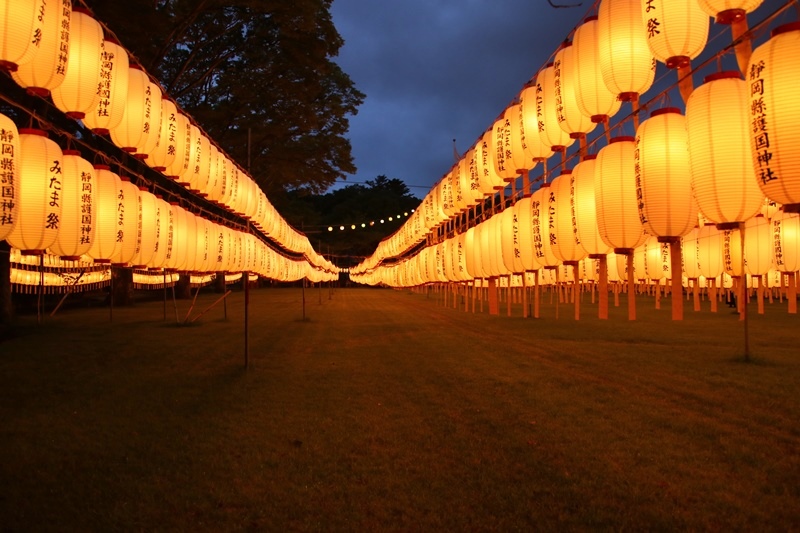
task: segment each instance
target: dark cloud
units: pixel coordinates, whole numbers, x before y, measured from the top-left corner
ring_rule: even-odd
[[[454,161],[452,139],[456,139],[459,153],[465,152],[513,99],[523,86],[554,53],[559,44],[583,18],[590,4],[574,9],[553,9],[546,0],[410,0],[398,1],[362,0],[334,0],[332,7],[333,21],[346,42],[337,61],[367,97],[357,116],[351,118],[350,136],[358,172],[350,180],[363,181],[381,174],[400,179],[411,185],[432,186],[449,170]],[[415,187],[412,192],[422,197],[427,191]]]

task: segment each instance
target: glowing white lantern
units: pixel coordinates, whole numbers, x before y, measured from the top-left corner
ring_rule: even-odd
[[[701,274],[705,277],[711,279],[716,278],[722,274],[725,269],[724,252],[724,234],[713,225],[709,224],[698,229],[697,239],[698,253],[698,266]]]
[[[71,0],[52,0],[48,2],[42,2],[42,24],[40,36],[34,36],[33,41],[36,45],[36,52],[30,62],[18,66],[17,70],[12,72],[12,77],[17,84],[25,88],[29,93],[43,97],[49,96],[51,90],[60,86],[65,77],[70,56],[70,30]],[[25,2],[32,4],[36,2]]]
[[[96,104],[86,112],[83,120],[86,126],[96,133],[106,135],[122,121],[127,99],[129,68],[129,61],[127,51],[113,39],[108,38],[103,41],[103,49],[101,53],[101,67],[100,82],[97,88],[99,97]]]
[[[731,22],[742,18],[762,4],[763,0],[697,0],[699,5],[707,14],[716,18],[716,22],[723,24],[730,24]]]
[[[37,44],[41,42],[42,22],[39,18],[40,3],[28,0],[8,0],[0,3],[0,33],[3,37],[0,41],[0,68],[12,72],[20,65],[30,62],[38,49]]]
[[[521,249],[519,239],[519,220],[515,209],[513,207],[505,209],[499,216],[501,221],[502,259],[506,269],[511,272],[521,272],[525,270],[521,259]]]
[[[543,267],[550,267],[557,266],[559,261],[553,252],[552,247],[550,217],[550,208],[555,202],[554,195],[551,195],[550,187],[550,183],[543,183],[539,189],[532,194],[531,199],[531,216],[534,256],[537,263]]]
[[[660,61],[666,64],[668,68],[675,68],[684,67],[704,49],[707,39],[709,27],[709,17],[700,7],[696,0],[648,0],[641,3],[642,18],[646,32],[648,44],[653,55]]]
[[[518,175],[516,166],[513,161],[511,147],[511,137],[512,121],[511,114],[508,107],[499,118],[495,121],[491,131],[491,143],[492,159],[495,173],[502,179],[508,181],[512,180]]]
[[[554,179],[550,187],[550,196],[555,198],[555,202],[550,202],[548,212],[549,221],[551,226],[551,242],[553,254],[561,261],[572,264],[586,257],[587,253],[581,245],[576,229],[573,223],[577,211],[573,203],[572,190],[574,186],[574,174],[569,171],[564,171],[561,175]]]
[[[18,130],[12,119],[0,113],[0,240],[4,240],[11,231],[17,222],[18,210],[17,202],[19,181],[20,149],[20,142]]]
[[[757,180],[764,194],[772,200],[783,204],[786,212],[800,212],[800,151],[796,150],[800,142],[800,101],[797,97],[797,91],[800,84],[800,69],[796,68],[800,50],[800,21],[779,27],[773,31],[771,39],[756,49],[751,57],[747,75],[750,88],[751,136],[752,156]]]
[[[598,10],[598,49],[601,73],[608,90],[617,95],[621,101],[634,100],[649,89],[654,80],[656,63],[647,43],[647,34],[644,28],[642,18],[641,0],[601,0]]]
[[[758,212],[764,199],[755,177],[750,149],[750,122],[748,101],[749,91],[747,84],[740,77],[739,72],[724,72],[707,77],[704,84],[694,90],[686,105],[686,126],[691,167],[692,185],[699,209],[708,220],[719,224],[741,222],[750,218]]]
[[[771,219],[773,238],[772,238],[775,267],[782,272],[795,272],[800,270],[800,214],[794,213],[787,213],[780,211]]]
[[[112,264],[119,266],[126,266],[130,264],[139,252],[141,241],[141,236],[139,222],[140,196],[138,187],[129,181],[128,177],[120,177],[120,187],[117,193],[117,215],[116,238],[119,246],[111,260]]]
[[[51,253],[62,257],[62,259],[75,261],[90,250],[95,235],[95,225],[94,221],[96,204],[95,197],[97,186],[95,171],[90,162],[82,158],[79,151],[71,150],[64,150],[62,162],[62,188],[61,192],[62,210],[58,235],[56,240],[50,248]]]
[[[161,213],[158,209],[157,198],[144,187],[140,187],[137,217],[137,231],[140,241],[137,253],[131,261],[134,268],[145,268],[151,266],[152,261],[157,248],[158,240],[158,226],[160,222],[157,217]]]
[[[597,157],[595,184],[595,195],[598,229],[603,242],[620,253],[634,249],[643,243],[646,236],[640,221],[636,186],[635,155],[636,146],[633,137],[616,137],[611,140],[610,144],[600,150]]]
[[[101,56],[103,49],[103,31],[101,25],[83,8],[76,7],[72,10],[69,25],[70,31],[69,36],[70,42],[68,67],[63,80],[60,85],[51,89],[51,97],[54,104],[57,108],[72,118],[83,119],[86,112],[96,105],[99,99],[98,88],[101,82]]]
[[[598,23],[596,17],[589,17],[584,23],[576,29],[573,39],[573,73],[575,97],[578,108],[582,113],[596,123],[602,122],[617,113],[622,103],[617,98],[617,93],[610,91],[603,80],[603,76],[600,67],[600,57],[597,36]]]
[[[11,231],[5,238],[12,247],[20,249],[24,253],[41,253],[55,242],[60,225],[62,206],[63,174],[62,151],[56,143],[49,139],[46,132],[36,129],[20,129],[19,134],[19,148],[20,152],[16,201],[18,209],[18,219]]]
[[[159,172],[165,171],[172,163],[176,156],[178,137],[178,112],[175,103],[165,95],[162,95],[159,114],[160,122],[158,128],[159,134],[154,138],[156,143],[152,150],[148,151],[149,156],[145,160],[148,166]]]
[[[139,65],[131,64],[129,68],[127,97],[122,119],[117,126],[109,128],[112,141],[123,150],[127,152],[145,155],[153,150],[158,139],[160,122],[162,93],[157,84],[151,82],[148,75],[143,71]]]
[[[172,161],[165,164],[166,168],[162,171],[165,176],[176,181],[189,168],[190,148],[192,145],[192,126],[188,117],[184,114],[178,111],[175,117],[175,156]],[[199,129],[195,130],[199,135]]]
[[[156,195],[154,220],[155,226],[155,238],[153,256],[149,263],[149,268],[158,269],[163,268],[166,264],[168,256],[171,252],[173,233],[173,222],[171,219],[171,209],[169,204],[164,200],[160,196]]]
[[[609,254],[612,250],[601,238],[598,227],[595,193],[596,167],[596,156],[590,155],[576,165],[572,173],[572,179],[573,183],[571,204],[570,208],[573,212],[572,220],[573,230],[582,248],[592,257]]]
[[[570,43],[565,43],[556,54],[554,61],[556,108],[556,114],[559,126],[572,138],[581,138],[594,129],[596,125],[590,118],[582,113],[577,102],[576,90],[577,78],[581,75],[576,71],[575,64],[577,63],[575,47]]]
[[[555,152],[562,152],[575,141],[559,126],[559,107],[563,108],[563,103],[558,99],[555,86],[556,80],[555,68],[553,64],[549,64],[537,74],[536,81],[537,115],[539,135],[543,144]]]
[[[118,195],[121,185],[121,181],[118,175],[110,170],[107,165],[95,165],[96,185],[94,201],[94,221],[95,231],[91,247],[87,253],[98,263],[109,263],[120,245],[117,239],[118,215]]]
[[[653,112],[650,118],[641,123],[636,134],[635,175],[640,221],[648,232],[659,237],[679,237],[687,234],[697,223],[697,207],[692,192],[685,118],[677,108],[665,108]]]
[[[522,141],[524,150],[533,161],[543,161],[550,157],[553,153],[551,146],[544,143],[539,133],[539,129],[538,108],[540,104],[538,89],[537,84],[533,83],[526,86],[520,94],[519,98],[521,107],[522,121]]]

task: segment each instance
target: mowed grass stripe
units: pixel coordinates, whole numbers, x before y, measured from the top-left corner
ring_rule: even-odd
[[[165,323],[160,302],[116,310],[110,325],[107,310],[68,310],[40,327],[21,320],[16,338],[0,343],[0,440],[2,444],[0,512],[8,529],[147,529],[212,530],[247,529],[335,530],[700,529],[792,529],[800,525],[798,319],[776,303],[762,316],[750,316],[754,363],[741,363],[741,323],[727,309],[716,314],[688,312],[684,323],[672,323],[667,300],[658,311],[642,297],[637,322],[627,322],[624,309],[612,308],[612,320],[597,321],[594,307],[585,299],[581,322],[574,321],[569,305],[560,303],[558,321],[548,295],[543,296],[542,319],[522,319],[517,303],[512,318],[442,306],[439,296],[388,290],[305,290],[307,319],[303,321],[300,289],[261,289],[250,293],[250,370],[243,370],[243,296],[234,292],[224,321],[219,306],[190,327],[177,327],[170,302]],[[205,309],[217,296],[201,294],[193,314]],[[190,303],[178,302],[181,320]]]

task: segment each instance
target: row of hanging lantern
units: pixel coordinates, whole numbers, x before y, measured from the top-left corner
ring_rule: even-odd
[[[3,213],[5,224],[0,225],[0,237],[25,254],[39,255],[46,252],[67,260],[76,260],[84,256],[97,263],[174,271],[199,272],[246,271],[255,272],[269,278],[290,281],[296,275],[282,272],[291,261],[274,251],[252,234],[238,231],[198,216],[177,204],[168,202],[114,172],[106,165],[92,165],[76,151],[61,149],[44,131],[32,129],[17,130],[10,118],[0,115],[0,143],[5,158],[3,190],[11,193],[10,200],[3,200],[4,207],[13,202],[11,214]],[[307,257],[309,270],[320,269],[334,276],[337,268],[319,255]]]
[[[544,209],[539,191],[504,211],[462,233],[422,250],[407,260],[393,264],[381,265],[373,269],[350,273],[359,283],[413,286],[431,283],[463,282],[528,274],[538,271],[543,275],[561,270],[561,282],[573,279],[566,267],[574,266],[581,280],[596,281],[597,263],[590,263],[602,255],[608,257],[609,281],[627,280],[627,254],[615,254],[608,245],[601,244],[600,253],[588,253],[572,239],[560,239],[576,230],[569,214],[559,217],[559,210],[574,204],[568,189],[578,190],[570,176],[561,176],[555,180],[545,195],[552,209]],[[743,262],[740,231],[723,230],[710,223],[691,230],[681,240],[684,253],[680,275],[685,288],[699,280],[703,287],[708,280],[716,280],[717,286],[722,286],[722,276],[738,278],[744,273],[752,277],[777,277],[783,274],[792,274],[800,270],[800,215],[783,211],[767,205],[762,212],[746,221],[746,235]],[[652,235],[644,237],[632,251],[633,277],[641,282],[658,282],[673,277],[670,246]],[[554,213],[553,224],[548,220],[550,212]]]
[[[115,39],[104,37],[103,27],[83,8],[72,9],[71,0],[0,2],[0,66],[10,72],[13,79],[32,94],[50,98],[57,108],[97,134],[108,135],[113,143],[193,192],[244,218],[287,250],[306,256],[313,267],[333,272],[334,267],[314,251],[306,236],[293,229],[277,212],[250,176],[225,154],[176,105],[138,64],[130,62],[128,53]],[[6,239],[14,246],[27,251],[51,248],[56,255],[77,256],[91,249],[96,259],[129,264],[147,264],[142,255],[150,252],[149,241],[115,248],[118,234],[136,233],[135,217],[129,217],[119,229],[111,214],[103,215],[105,202],[111,203],[114,195],[120,194],[120,208],[134,209],[137,188],[129,182],[114,190],[108,169],[96,169],[96,179],[90,165],[76,153],[64,152],[39,130],[21,130],[18,141],[15,126],[7,117],[0,117],[3,172],[0,211],[0,240]],[[151,193],[141,191],[141,211],[151,211],[157,202]],[[89,222],[93,208],[97,221]]]
[[[511,272],[554,267],[615,251],[631,259],[648,238],[675,245],[698,226],[698,216],[729,231],[743,224],[769,227],[769,216],[754,221],[766,199],[782,207],[777,225],[795,228],[800,202],[800,155],[795,148],[800,140],[800,107],[793,96],[800,78],[796,57],[800,49],[800,24],[790,24],[774,29],[771,39],[754,51],[745,69],[746,81],[737,71],[711,75],[696,91],[691,91],[690,61],[704,49],[711,14],[720,22],[739,23],[761,2],[737,2],[630,0],[601,0],[596,19],[591,18],[576,29],[572,45],[560,48],[553,63],[540,71],[519,97],[424,199],[416,217],[379,246],[375,253],[352,271],[356,276],[374,271],[384,260],[404,253],[442,225],[502,189],[554,153],[561,153],[619,110],[621,101],[637,101],[653,82],[657,60],[679,70],[681,91],[686,99],[686,114],[675,108],[659,109],[637,127],[635,137],[615,137],[593,157],[582,153],[581,163],[514,205],[513,214],[497,215],[482,223],[501,227],[499,219],[516,221],[517,257],[506,269]],[[791,229],[779,235],[776,229],[771,250],[750,253],[748,263],[778,264],[797,250],[797,238]],[[502,245],[496,243],[491,266],[502,265]],[[501,243],[501,230],[480,231]],[[482,278],[500,275],[496,268],[484,270]],[[783,271],[795,272],[794,264]]]

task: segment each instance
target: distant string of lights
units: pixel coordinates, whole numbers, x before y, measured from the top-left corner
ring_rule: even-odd
[[[369,223],[353,224],[342,224],[338,226],[339,231],[344,231],[348,229],[353,230],[358,230],[356,229],[375,226],[376,221],[370,221]],[[378,223],[382,224],[407,217],[411,214],[415,212],[415,208],[405,212],[401,215],[393,216],[379,220]],[[327,232],[333,232],[337,226],[331,225],[327,227]]]

